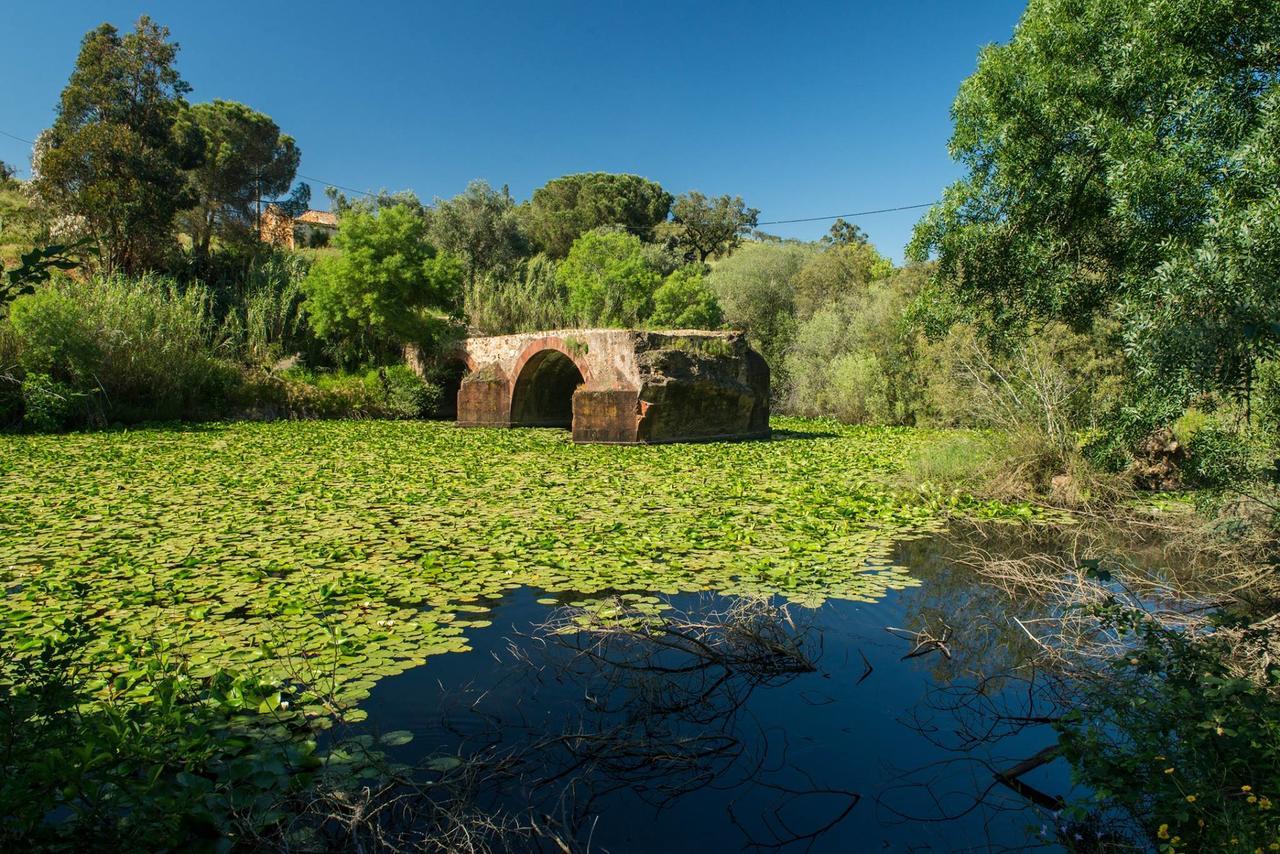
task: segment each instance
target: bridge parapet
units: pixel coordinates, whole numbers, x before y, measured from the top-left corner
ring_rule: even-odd
[[[457,394],[457,423],[461,426],[569,426],[575,441],[626,444],[768,438],[769,370],[763,358],[750,347],[741,332],[696,330],[648,331],[617,329],[571,329],[463,339],[456,354],[468,367]]]

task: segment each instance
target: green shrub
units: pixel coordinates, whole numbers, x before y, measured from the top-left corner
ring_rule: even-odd
[[[468,327],[479,334],[494,335],[526,331],[562,328],[568,325],[568,294],[556,276],[557,263],[541,253],[508,268],[502,267],[488,271],[466,286],[464,300]]]
[[[650,327],[661,329],[718,329],[723,322],[723,313],[715,296],[706,283],[705,276],[706,266],[701,264],[689,264],[672,272],[653,295],[654,309],[648,323]]]
[[[786,410],[797,414],[830,415],[849,423],[914,424],[920,414],[923,383],[919,375],[918,336],[905,321],[905,311],[923,277],[921,271],[912,267],[868,284],[858,284],[822,305],[798,326],[783,366]]]
[[[1183,466],[1183,474],[1188,485],[1205,488],[1221,488],[1246,482],[1256,477],[1261,471],[1257,451],[1248,438],[1216,424],[1211,423],[1199,428],[1187,443],[1187,459]]]
[[[1180,629],[1166,627],[1148,613],[1113,604],[1092,607],[1108,637],[1114,632],[1131,644],[1128,652],[1115,658],[1107,677],[1085,683],[1076,708],[1067,712],[1057,724],[1062,749],[1080,781],[1093,790],[1092,801],[1069,808],[1068,815],[1083,814],[1099,807],[1117,807],[1129,813],[1162,851],[1264,851],[1278,839],[1276,809],[1280,809],[1280,707],[1275,694],[1280,669],[1270,667],[1265,685],[1241,676],[1233,668],[1239,653],[1228,640],[1213,635],[1196,637]],[[1251,650],[1266,650],[1276,642],[1274,628],[1261,624],[1245,632]]]
[[[0,320],[0,429],[10,428],[18,426],[22,419],[22,373],[19,363],[19,351],[15,333],[8,321]]]
[[[21,383],[23,427],[34,432],[56,432],[75,425],[82,417],[79,406],[83,395],[66,384],[53,379],[49,375],[41,373],[28,373]]]
[[[85,410],[99,410],[107,420],[127,422],[194,417],[220,413],[240,374],[222,355],[232,355],[215,327],[207,292],[199,286],[181,290],[169,279],[148,275],[135,278],[120,276],[91,279],[84,282],[58,281],[13,303],[11,317],[21,367],[28,372],[46,374],[96,402]]]
[[[405,365],[396,365],[372,370],[365,376],[365,385],[376,403],[374,409],[380,417],[399,418],[416,418],[429,417],[435,414],[440,404],[441,391],[439,386],[425,381]]]

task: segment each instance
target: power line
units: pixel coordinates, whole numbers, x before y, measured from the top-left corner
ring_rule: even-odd
[[[871,210],[835,215],[764,221],[758,222],[757,226],[811,222],[859,217],[899,211],[918,209],[932,206],[938,202],[925,203]],[[319,178],[298,173],[299,178],[372,198],[377,198],[378,194],[367,191],[345,186]],[[0,130],[1,135],[26,143],[34,145],[34,141]]]
[[[370,192],[341,185],[318,178],[297,173],[297,177],[310,181],[366,196],[372,198],[377,198],[377,194]]]
[[[2,135],[16,140],[22,142],[33,145],[36,143],[32,140],[26,139],[2,130],[0,130],[0,135]]]
[[[938,202],[925,203],[857,212],[838,215],[764,221],[757,223],[757,225],[770,225],[809,222],[866,216],[870,215],[929,207]]]

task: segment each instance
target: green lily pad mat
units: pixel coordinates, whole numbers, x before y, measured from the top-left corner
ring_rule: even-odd
[[[828,422],[774,419],[778,437],[770,442],[643,447],[575,446],[563,430],[463,430],[444,423],[368,421],[292,422],[181,426],[75,435],[0,437],[0,638],[7,644],[40,637],[71,615],[87,616],[99,630],[98,660],[111,661],[111,645],[151,638],[182,656],[195,677],[224,668],[246,669],[266,678],[317,685],[345,706],[362,700],[377,679],[421,664],[432,654],[466,650],[467,627],[485,625],[489,604],[523,584],[558,593],[718,591],[733,594],[779,594],[808,607],[833,597],[870,602],[916,580],[889,561],[893,542],[934,529],[950,506],[887,485],[904,460],[937,435],[908,429],[848,427]]]

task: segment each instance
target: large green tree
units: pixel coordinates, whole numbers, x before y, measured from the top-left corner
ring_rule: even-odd
[[[1031,318],[1059,318],[1081,327],[1102,312],[1120,316],[1138,379],[1191,390],[1248,388],[1256,356],[1273,351],[1280,339],[1280,171],[1276,160],[1280,144],[1280,18],[1274,0],[1031,0],[1009,43],[983,49],[976,73],[963,83],[954,105],[951,151],[968,172],[919,223],[909,251],[916,259],[937,255],[940,280],[968,305],[979,307],[994,331],[1019,327]]]
[[[626,327],[643,325],[653,310],[653,295],[662,282],[661,276],[646,263],[641,241],[635,235],[622,231],[602,228],[588,232],[575,241],[567,257],[558,267],[556,278],[567,292],[570,315],[576,323],[586,326]]]
[[[750,233],[758,223],[759,210],[746,206],[742,198],[727,195],[708,197],[697,191],[691,191],[676,198],[671,210],[672,221],[663,228],[664,237],[689,260],[704,263],[713,255],[724,255],[739,246],[743,236]]]
[[[554,179],[535,191],[525,213],[528,233],[547,254],[557,258],[566,257],[575,240],[588,231],[607,226],[623,228],[644,239],[650,238],[655,227],[666,219],[671,208],[672,196],[658,184],[636,175],[604,173],[581,173]]]
[[[36,190],[60,213],[82,218],[86,228],[99,241],[101,262],[109,269],[137,270],[155,261],[172,241],[174,215],[194,202],[183,170],[195,166],[202,152],[198,128],[183,119],[184,94],[190,89],[174,67],[178,45],[169,41],[169,32],[144,15],[133,32],[123,35],[106,23],[85,35],[72,75],[61,96],[54,125],[40,138],[33,167]]]
[[[520,229],[516,206],[505,186],[501,191],[492,189],[484,180],[470,182],[464,192],[448,200],[437,199],[430,218],[430,235],[435,245],[461,258],[467,266],[468,287],[474,287],[483,275],[497,267],[512,265],[527,253],[527,246]]]
[[[191,106],[185,118],[197,127],[204,144],[202,162],[188,174],[196,206],[179,217],[196,251],[207,256],[212,238],[217,236],[227,240],[240,240],[252,233],[261,202],[289,192],[302,154],[292,137],[281,133],[279,127],[269,116],[236,102],[216,100]],[[304,206],[310,192],[300,184],[293,207]]]
[[[675,270],[664,280],[653,296],[653,312],[649,319],[649,326],[662,329],[716,329],[723,323],[723,312],[715,295],[706,281],[706,266],[699,263],[691,263]]]
[[[785,387],[785,356],[791,345],[797,324],[794,281],[800,270],[820,251],[815,245],[785,242],[749,243],[727,258],[716,263],[707,280],[722,307],[726,325],[745,331],[753,345],[765,358],[773,372],[775,393]]]
[[[431,345],[447,326],[448,319],[460,313],[463,278],[462,264],[450,254],[440,252],[428,241],[425,221],[406,205],[393,205],[377,211],[351,210],[343,215],[335,243],[338,253],[317,259],[303,283],[310,322],[319,335],[339,345],[344,360],[351,361],[382,355],[405,343]]]

